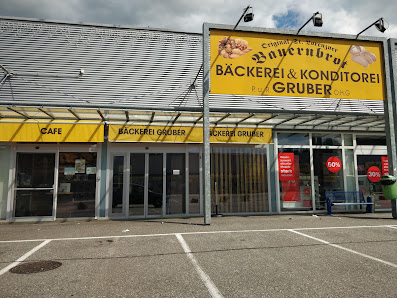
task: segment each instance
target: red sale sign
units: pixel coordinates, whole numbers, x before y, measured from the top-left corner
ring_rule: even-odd
[[[381,178],[381,172],[379,168],[375,166],[372,166],[368,169],[367,174],[368,179],[372,182],[379,182]]]
[[[283,201],[286,202],[298,202],[301,200],[300,191],[299,169],[299,156],[296,156],[294,160],[294,178],[290,180],[286,181],[282,181],[282,187]]]
[[[388,158],[387,156],[383,156],[381,157],[382,167],[382,171],[383,175],[389,175],[389,169]]]
[[[295,178],[294,156],[294,153],[279,153],[278,157],[279,173],[279,180],[282,181],[294,180]]]
[[[341,167],[341,162],[339,158],[335,156],[333,156],[327,159],[326,165],[329,171],[333,173],[336,173],[340,171]]]

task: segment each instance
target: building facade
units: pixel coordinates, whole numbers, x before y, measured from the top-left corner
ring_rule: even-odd
[[[220,52],[229,41],[218,37],[230,32],[230,28],[213,26],[210,54],[212,61],[203,59],[203,45],[206,52],[207,35],[147,28],[137,28],[89,24],[74,24],[28,19],[0,18],[0,64],[2,69],[0,95],[0,221],[26,221],[87,218],[153,218],[183,216],[203,216],[205,209],[205,179],[210,177],[211,212],[238,215],[286,213],[325,213],[325,191],[360,191],[375,199],[375,210],[390,210],[390,202],[383,198],[378,176],[388,173],[388,159],[384,104],[389,58],[384,52],[385,39],[364,39],[359,43],[381,49],[376,61],[353,76],[341,68],[345,61],[335,54],[339,49],[333,44],[351,45],[351,36],[319,36],[307,33],[298,37],[291,31],[262,32],[258,30],[233,32],[239,51],[246,51],[246,63],[256,63],[244,69],[236,59]],[[343,78],[364,83],[373,91],[351,98],[345,94],[352,90],[326,83],[299,85],[286,82],[300,66],[288,62],[287,54],[305,53],[312,50],[314,59],[331,60],[331,52],[335,56],[330,64],[339,66],[304,72],[308,82],[333,71],[342,77],[334,83],[344,83]],[[202,109],[207,106],[209,111],[210,173],[204,166],[203,127],[206,116]],[[273,87],[250,84],[252,94],[232,90],[240,84],[235,78],[246,77],[252,81],[267,76]],[[260,60],[273,58],[279,64],[265,67]],[[210,86],[204,75],[208,67],[213,69]],[[249,48],[258,39],[262,49]],[[209,85],[208,104],[203,100]],[[312,63],[306,58],[296,63]]]

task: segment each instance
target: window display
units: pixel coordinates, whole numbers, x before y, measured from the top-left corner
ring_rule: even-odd
[[[57,202],[57,210],[56,214],[57,218],[86,217],[95,217],[96,172],[97,153],[81,152],[68,153],[62,152],[59,155],[59,168]]]

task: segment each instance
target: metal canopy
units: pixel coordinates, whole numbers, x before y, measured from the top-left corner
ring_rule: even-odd
[[[32,121],[36,120],[53,122],[72,121],[82,122],[87,121],[107,124],[154,125],[184,125],[188,126],[197,125],[201,126],[203,123],[203,115],[201,111],[177,111],[108,109],[86,108],[54,107],[14,106],[0,106],[0,122],[5,122]],[[210,116],[210,124],[214,126],[231,126],[254,127],[263,127],[284,130],[324,130],[385,132],[385,123],[383,115],[366,115],[360,114],[352,115],[346,114],[314,113],[284,112],[280,111],[264,112],[260,113],[251,111],[241,112],[211,111]]]

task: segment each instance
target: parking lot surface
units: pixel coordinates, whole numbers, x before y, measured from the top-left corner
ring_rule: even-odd
[[[236,217],[213,217],[211,226],[203,225],[203,218],[187,218],[132,221],[113,221],[107,220],[40,223],[0,223],[0,297],[208,297],[397,297],[397,220],[391,218],[391,213],[370,214],[347,214],[331,216],[291,215]],[[12,273],[23,265],[31,268],[34,263],[42,267],[35,273],[26,272]],[[46,261],[58,262],[62,266],[46,271]]]

